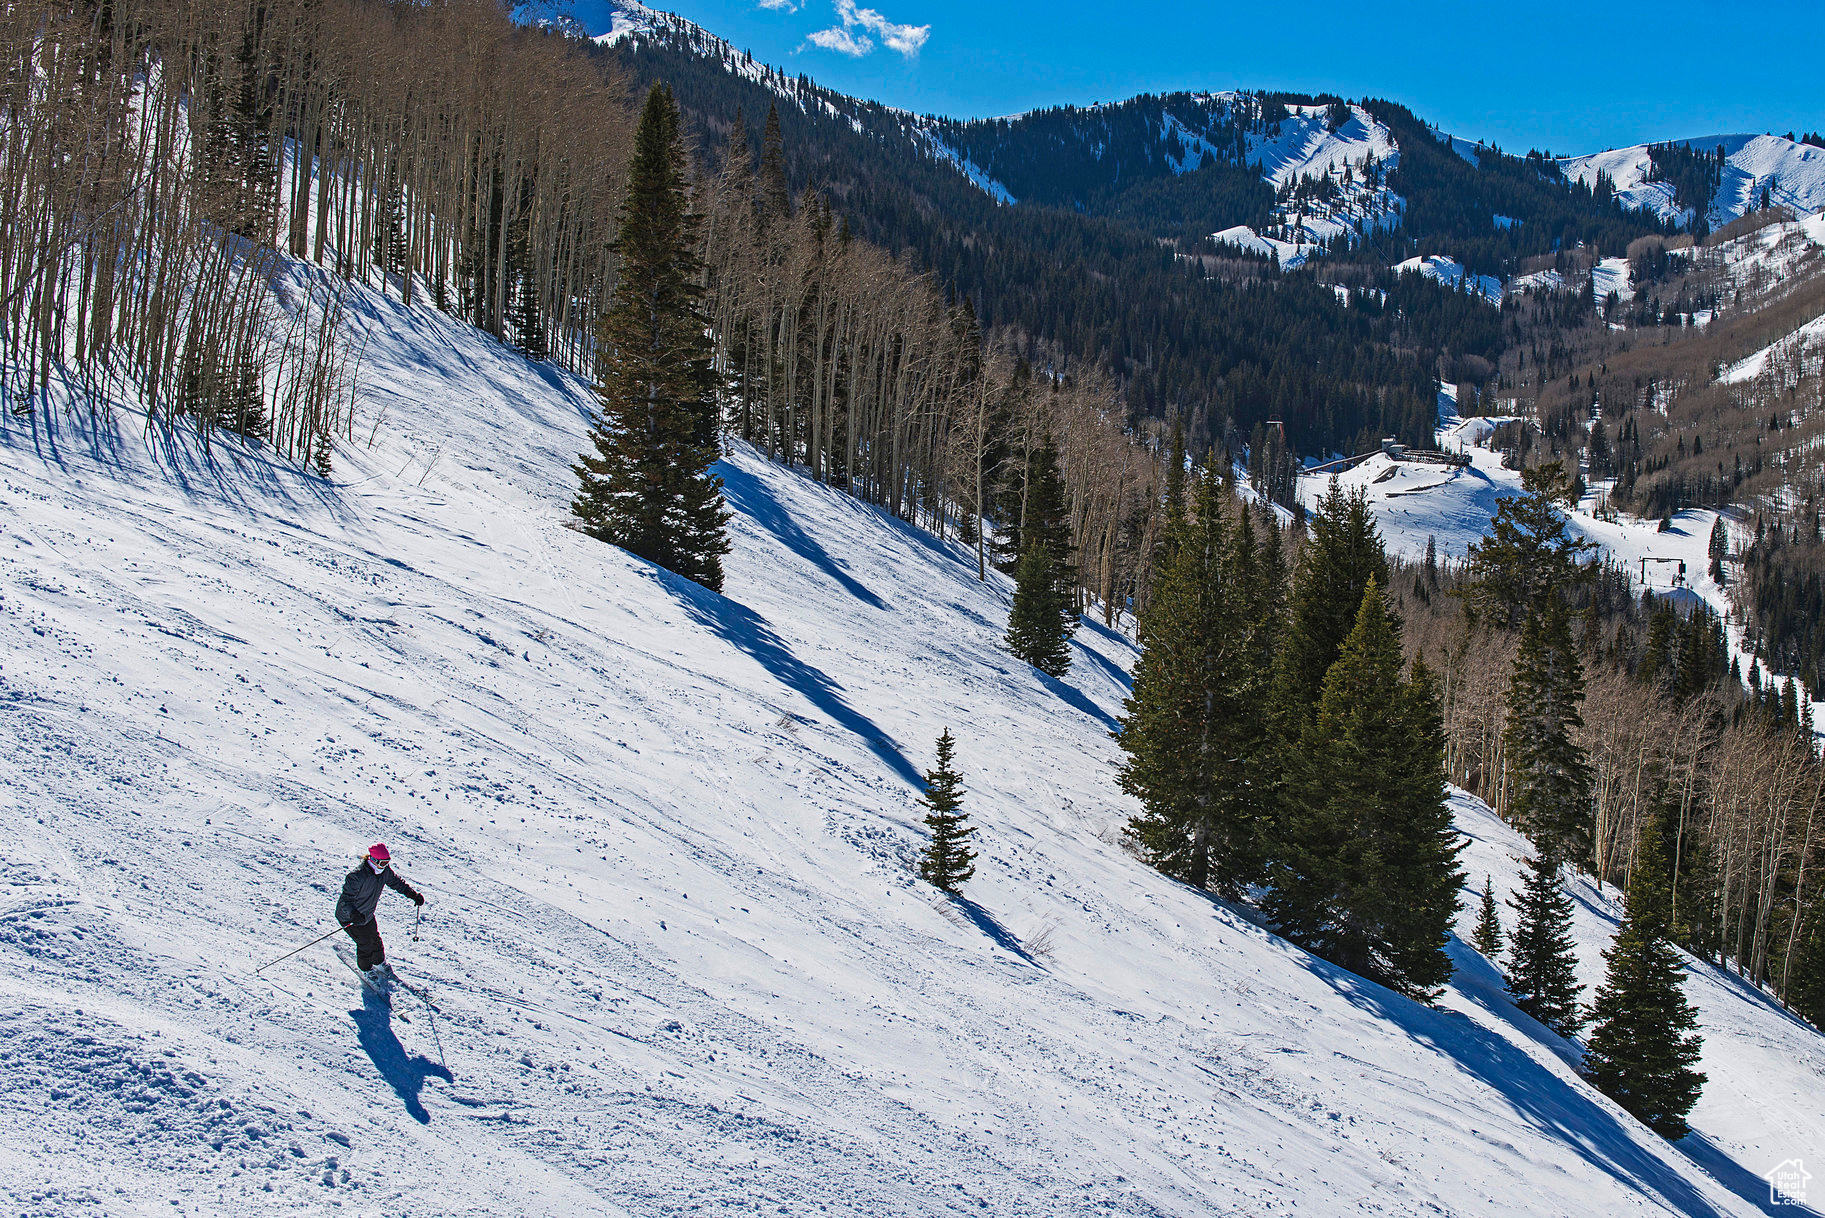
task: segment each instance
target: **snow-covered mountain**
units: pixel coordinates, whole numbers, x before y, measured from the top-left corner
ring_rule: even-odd
[[[1270,190],[1260,215],[1239,216],[1208,233],[1218,245],[1275,257],[1286,267],[1297,266],[1337,240],[1409,225],[1409,201],[1386,183],[1402,162],[1402,141],[1432,139],[1477,173],[1496,149],[1414,120],[1397,133],[1379,116],[1389,104],[1239,91],[1179,92],[974,121],[913,114],[809,86],[801,75],[765,65],[683,18],[628,0],[547,0],[528,9],[561,11],[603,44],[646,43],[713,60],[739,76],[759,82],[807,112],[816,109],[877,141],[950,168],[996,202],[1084,208],[1151,177],[1188,175],[1213,164],[1251,173]],[[1758,207],[1765,187],[1771,202],[1805,215],[1825,208],[1825,149],[1775,136],[1727,135],[1672,142],[1710,156],[1721,146],[1726,158],[1702,219],[1714,229]],[[1583,156],[1539,160],[1544,183],[1563,192],[1567,181],[1595,187],[1600,174],[1613,183],[1621,204],[1689,228],[1702,218],[1675,193],[1645,144]],[[1481,209],[1502,198],[1486,216],[1493,230],[1537,221],[1557,229],[1558,220],[1528,213],[1527,198],[1496,176],[1431,215]],[[1425,253],[1452,253],[1426,247],[1438,235],[1422,225],[1411,233]],[[1448,189],[1429,180],[1419,190]]]
[[[1161,877],[1125,852],[1114,740],[1133,645],[1087,623],[1065,680],[1047,679],[1001,650],[1009,587],[977,582],[968,554],[737,447],[721,468],[735,515],[726,597],[710,593],[563,527],[589,394],[435,311],[355,288],[373,440],[345,450],[325,482],[253,450],[47,410],[0,424],[0,839],[0,1197],[24,1213],[779,1213],[791,1215],[1753,1214],[1766,1196],[1758,1174],[1825,1141],[1825,1040],[1725,974],[1693,966],[1711,1078],[1687,1142],[1670,1147],[1576,1078],[1567,1046],[1509,1007],[1488,964],[1455,943],[1458,979],[1432,1010],[1306,956],[1229,907]],[[380,913],[396,968],[431,994],[377,1005],[324,943],[260,972],[255,968],[328,929],[340,875],[377,839],[432,897],[418,934],[396,897]],[[955,732],[982,856],[966,902],[941,900],[910,871],[922,838],[915,785],[942,728]],[[1472,800],[1457,799],[1472,885],[1514,886],[1524,843]],[[1588,985],[1618,914],[1611,894],[1582,889],[1578,927]]]
[[[1703,218],[1714,229],[1757,208],[1765,188],[1771,203],[1803,215],[1825,210],[1825,148],[1772,135],[1735,134],[1671,141],[1700,153],[1724,152],[1719,184]],[[1639,145],[1560,160],[1567,177],[1592,186],[1600,173],[1608,176],[1623,202],[1690,228],[1697,218],[1695,210],[1677,200],[1673,183],[1656,175],[1649,145]]]

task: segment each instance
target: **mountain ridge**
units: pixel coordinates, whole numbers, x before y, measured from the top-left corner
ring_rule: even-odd
[[[1776,202],[1803,212],[1825,209],[1825,148],[1808,155],[1809,146],[1773,135],[1742,135],[1670,139],[1554,158],[1536,151],[1523,158],[1556,165],[1567,179],[1595,187],[1598,171],[1607,172],[1631,206],[1687,229],[1699,218],[1714,228],[1742,216],[1758,202],[1761,185],[1776,182]],[[1134,107],[1165,109],[1177,101],[1236,103],[1250,98],[1291,109],[1301,119],[1335,105],[1347,106],[1364,125],[1379,129],[1380,143],[1365,151],[1391,169],[1401,149],[1384,126],[1355,103],[1330,94],[1184,88],[1160,93],[1142,93],[1120,101],[1054,105],[994,117],[962,118],[882,107],[913,119],[929,138],[941,141],[964,177],[1000,203],[1030,199],[1059,203],[999,174],[993,157],[972,146],[971,131],[1011,129],[1065,114],[1095,120]],[[1733,188],[1719,195],[1717,203],[1703,214],[1675,205],[1670,188],[1656,191],[1647,166],[1648,149],[1673,145],[1708,150],[1720,142],[1728,147]],[[687,19],[629,0],[604,0],[595,23],[609,28],[590,31],[597,42],[611,46],[641,35],[684,42],[728,60],[754,64],[752,57]],[[1245,166],[1260,161],[1262,180],[1277,187],[1324,177],[1315,156],[1276,163],[1263,153],[1266,139],[1235,150],[1230,163]],[[1138,149],[1144,157],[1182,174],[1198,167],[1191,157],[1160,155],[1183,133],[1214,153],[1220,146],[1203,142],[1206,133],[1170,114],[1155,138],[1157,145]],[[1498,146],[1426,125],[1425,130],[1475,167],[1488,155],[1504,155]],[[1350,163],[1350,143],[1342,140],[1322,150],[1340,163]],[[1315,227],[1313,236],[1326,241],[1338,236],[1335,226]],[[1798,169],[1802,180],[1781,186],[1782,177]],[[764,68],[777,79],[795,79],[780,68]],[[1383,217],[1398,220],[1399,207],[1385,208]]]

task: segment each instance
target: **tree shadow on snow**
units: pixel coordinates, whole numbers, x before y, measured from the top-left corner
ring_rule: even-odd
[[[1038,963],[1026,949],[1019,939],[1004,927],[984,908],[960,894],[951,894],[948,899],[973,925],[998,946],[1031,965],[1038,967]]]
[[[0,425],[0,448],[29,446],[41,461],[80,479],[84,471],[77,461],[86,459],[123,484],[137,484],[149,475],[161,478],[190,500],[217,503],[247,512],[263,510],[290,518],[302,507],[318,507],[343,515],[336,485],[307,473],[302,467],[283,460],[266,445],[250,442],[228,433],[216,433],[206,438],[191,427],[161,424],[140,426],[140,435],[131,438],[124,410],[67,409],[62,403],[41,404],[28,415]]]
[[[1701,1134],[1693,1131],[1672,1146],[1708,1173],[1723,1186],[1755,1209],[1774,1218],[1798,1218],[1802,1215],[1819,1213],[1816,1208],[1791,1203],[1773,1204],[1769,1182],[1729,1157],[1728,1153],[1713,1144]]]
[[[1121,722],[1097,705],[1080,690],[1061,679],[1053,677],[1035,669],[1035,674],[1044,685],[1062,701],[1087,716],[1103,724],[1112,734],[1120,731]],[[1076,648],[1079,659],[1087,653],[1087,649]]]
[[[776,680],[801,694],[819,710],[860,739],[866,747],[903,779],[923,790],[924,777],[872,720],[845,702],[839,685],[825,673],[799,659],[758,613],[717,593],[713,593],[680,576],[658,570],[658,578],[677,596],[693,619],[761,664]]]
[[[1518,1046],[1465,1017],[1429,1008],[1314,957],[1308,967],[1352,1004],[1396,1026],[1502,1096],[1518,1114],[1548,1136],[1567,1146],[1629,1188],[1656,1197],[1677,1213],[1693,1218],[1713,1218],[1720,1213],[1683,1177],[1636,1142],[1619,1118],[1586,1088],[1548,1070]]]
[[[844,566],[798,525],[764,482],[753,473],[733,464],[721,462],[713,469],[723,480],[724,497],[733,509],[765,528],[790,550],[808,561],[839,584],[851,596],[876,609],[885,609],[885,605],[878,597],[848,574]]]
[[[357,1027],[358,1041],[382,1077],[403,1101],[407,1112],[420,1124],[429,1124],[430,1116],[419,1097],[426,1080],[431,1077],[441,1078],[447,1083],[453,1082],[453,1074],[449,1069],[420,1055],[409,1055],[391,1028],[391,1009],[385,1001],[364,988],[362,1009],[350,1012]]]

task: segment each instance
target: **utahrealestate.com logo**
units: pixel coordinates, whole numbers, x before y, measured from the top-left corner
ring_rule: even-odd
[[[1806,1186],[1811,1177],[1798,1158],[1785,1161],[1764,1175],[1770,1186],[1770,1204],[1775,1205],[1802,1205],[1806,1199]]]

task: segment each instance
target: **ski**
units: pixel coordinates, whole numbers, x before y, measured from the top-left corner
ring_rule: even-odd
[[[350,952],[339,945],[335,949],[335,953],[356,975],[365,989],[391,1004],[392,994],[389,989],[376,985],[368,973],[361,970]],[[388,965],[386,974],[389,987],[395,987],[415,997],[434,1013],[442,1013],[426,987],[403,980]]]
[[[335,955],[354,972],[364,989],[391,1005],[391,995],[382,987],[376,984],[367,972],[360,968],[355,958],[340,945],[335,948]]]

